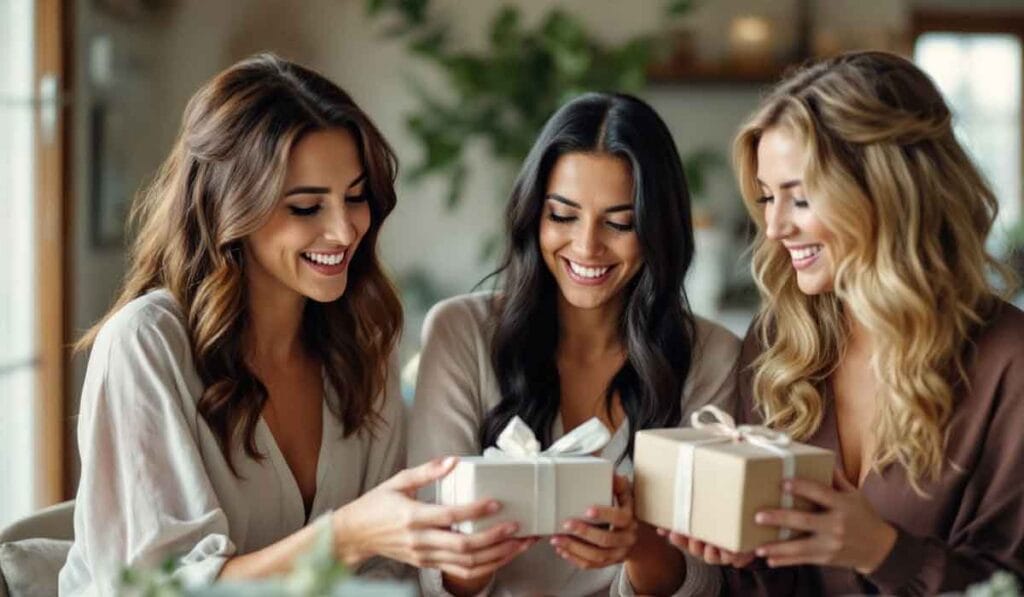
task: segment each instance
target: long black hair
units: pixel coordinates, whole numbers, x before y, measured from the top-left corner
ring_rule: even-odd
[[[542,258],[539,246],[539,227],[550,173],[560,156],[575,152],[604,153],[622,158],[631,166],[634,194],[634,226],[642,251],[643,265],[626,287],[619,327],[627,358],[606,389],[606,406],[610,411],[616,392],[629,422],[629,442],[626,454],[631,455],[635,430],[679,425],[682,414],[680,396],[691,365],[696,326],[682,286],[694,252],[689,193],[677,150],[667,126],[647,103],[626,94],[588,93],[566,104],[549,119],[526,159],[514,185],[506,213],[507,247],[497,272],[502,291],[495,295],[496,315],[491,357],[502,395],[501,401],[486,415],[480,431],[481,446],[491,446],[512,416],[522,417],[545,447],[551,443],[551,427],[559,411],[560,387],[555,355],[558,344],[557,284]]]

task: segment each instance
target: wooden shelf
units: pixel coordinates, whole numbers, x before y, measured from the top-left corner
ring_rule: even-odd
[[[774,64],[755,68],[741,68],[725,64],[688,64],[684,65],[668,64],[652,64],[647,68],[648,82],[653,85],[660,86],[693,85],[754,86],[765,86],[773,84],[780,80],[786,69],[785,65]]]

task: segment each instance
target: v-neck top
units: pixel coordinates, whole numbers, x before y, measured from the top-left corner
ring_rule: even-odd
[[[262,416],[255,429],[255,444],[263,459],[251,459],[239,445],[232,452],[238,476],[231,471],[214,434],[195,408],[204,388],[195,368],[181,309],[167,290],[155,290],[127,304],[104,324],[93,346],[83,387],[78,422],[78,439],[82,465],[74,516],[75,540],[60,576],[60,595],[114,595],[123,566],[159,568],[170,557],[182,558],[173,573],[188,586],[212,583],[229,557],[259,550],[303,528],[308,522],[300,488]],[[327,401],[338,400],[333,387],[325,378],[322,433],[317,468],[317,483],[309,521],[346,504],[400,470],[405,464],[404,413],[396,376],[391,374],[378,407],[382,422],[372,433],[359,431],[345,438],[342,422],[330,411]],[[363,570],[381,576],[403,574],[398,564],[376,559]]]
[[[439,456],[481,454],[478,436],[485,415],[500,402],[501,392],[490,359],[494,324],[493,293],[485,292],[456,297],[439,303],[427,314],[422,333],[422,348],[410,429],[410,464],[422,463]],[[541,541],[498,571],[493,582],[483,593],[496,596],[552,595],[590,596],[633,595],[632,588],[621,564],[593,570],[578,569],[559,557],[548,542]],[[709,403],[731,410],[735,389],[734,367],[739,350],[739,339],[720,325],[698,318],[692,364],[680,398],[685,421],[694,410]],[[628,421],[624,420],[598,455],[616,463],[616,473],[632,477],[632,463],[628,455],[623,459],[628,442]],[[704,594],[717,590],[718,577],[714,569],[688,558],[688,575],[678,594]],[[424,596],[446,595],[438,570],[420,570],[420,581]],[[559,414],[553,423],[552,438],[563,436],[562,420]],[[425,500],[434,497],[425,491]]]
[[[1005,569],[1024,579],[1024,312],[1005,302],[998,311],[975,335],[966,368],[968,385],[955,388],[955,403],[948,430],[947,465],[937,480],[920,483],[927,497],[913,492],[904,468],[897,463],[865,475],[860,490],[880,516],[897,529],[898,538],[891,553],[873,573],[863,577],[850,568],[806,566],[768,569],[760,559],[745,570],[722,568],[729,594],[740,596],[881,594],[924,595],[963,591],[968,585],[988,579],[996,570]],[[755,334],[750,332],[744,342],[740,360],[737,423],[759,423],[763,420],[754,408],[751,365],[761,350]],[[834,451],[841,458],[836,412],[831,393],[826,392],[821,426],[804,442]]]

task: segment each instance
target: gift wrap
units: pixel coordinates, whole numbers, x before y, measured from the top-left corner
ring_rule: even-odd
[[[805,500],[782,492],[781,485],[784,478],[802,478],[831,486],[835,457],[831,451],[792,441],[787,435],[759,426],[736,425],[730,416],[714,406],[706,406],[691,416],[692,428],[646,430],[636,433],[634,455],[636,516],[642,521],[686,535],[734,552],[746,552],[768,542],[792,538],[789,530],[754,523],[755,514],[763,509],[791,508],[812,511],[813,505]],[[713,416],[714,423],[702,422],[703,415]]]
[[[502,504],[502,510],[491,516],[458,523],[453,529],[466,533],[475,533],[507,521],[515,521],[519,527],[516,536],[550,535],[562,532],[561,525],[569,518],[583,519],[585,511],[592,506],[609,506],[612,502],[613,462],[588,455],[604,447],[610,437],[607,428],[595,417],[555,442],[548,450],[542,451],[531,429],[516,416],[498,437],[497,448],[489,448],[483,456],[462,457],[451,473],[438,482],[436,490],[437,502],[444,505],[463,505],[482,499],[494,499]]]

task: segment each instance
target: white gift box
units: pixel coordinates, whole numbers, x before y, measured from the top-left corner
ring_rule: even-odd
[[[554,443],[548,450],[541,452],[532,431],[516,416],[498,438],[498,448],[488,449],[483,456],[462,457],[452,472],[438,483],[436,494],[438,503],[445,505],[463,505],[483,499],[494,499],[502,504],[502,509],[494,515],[457,524],[454,529],[464,533],[475,533],[507,521],[515,521],[519,527],[516,536],[550,535],[562,532],[561,525],[570,518],[585,518],[584,514],[591,506],[608,506],[612,504],[613,462],[588,455],[606,444],[611,434],[595,417]]]

